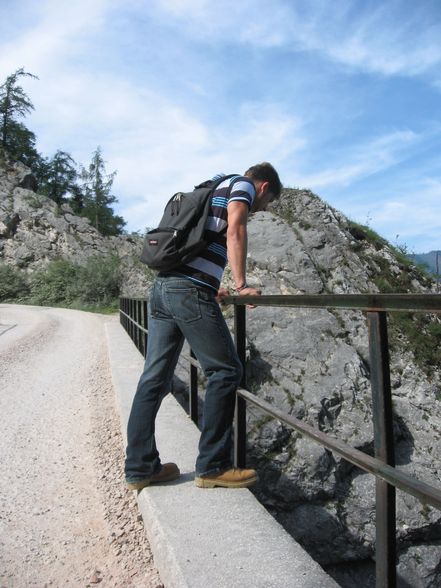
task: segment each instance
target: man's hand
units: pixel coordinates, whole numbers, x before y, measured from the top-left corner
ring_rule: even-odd
[[[222,306],[226,305],[224,298],[231,295],[228,289],[224,288],[220,288],[218,291],[217,295],[215,298],[218,303]]]
[[[244,288],[239,292],[239,296],[259,296],[261,295],[261,291],[262,290],[251,287],[246,287],[248,288]],[[256,305],[248,304],[247,307],[251,309],[256,307]]]

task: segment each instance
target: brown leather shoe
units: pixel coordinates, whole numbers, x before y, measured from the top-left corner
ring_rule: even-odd
[[[157,473],[148,478],[137,481],[129,482],[131,481],[126,481],[127,486],[131,490],[140,490],[154,483],[162,483],[170,481],[177,479],[180,475],[180,471],[178,467],[175,463],[166,463],[162,465],[161,470]]]
[[[196,476],[195,481],[196,487],[205,488],[223,487],[228,488],[242,488],[247,487],[255,483],[258,480],[256,471],[252,469],[243,469],[233,468],[228,470],[204,476]]]

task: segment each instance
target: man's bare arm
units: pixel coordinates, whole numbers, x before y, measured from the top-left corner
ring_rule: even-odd
[[[241,288],[246,284],[246,269],[247,247],[248,242],[247,233],[248,207],[246,203],[237,201],[233,201],[228,204],[227,250],[228,258],[236,288]],[[260,295],[260,290],[248,287],[241,289],[240,294],[249,295]]]

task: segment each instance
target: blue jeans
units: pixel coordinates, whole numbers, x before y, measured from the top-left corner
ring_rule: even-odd
[[[169,275],[155,280],[150,294],[147,355],[144,368],[134,398],[128,423],[128,443],[125,466],[126,480],[130,482],[143,480],[158,472],[161,464],[155,441],[155,418],[163,398],[169,391],[172,378],[185,338],[194,352],[207,378],[207,386],[203,410],[203,420],[199,446],[199,453],[196,463],[196,475],[203,475],[231,468],[231,437],[235,403],[235,392],[242,377],[242,367],[227,326],[213,291],[195,284],[187,278]]]

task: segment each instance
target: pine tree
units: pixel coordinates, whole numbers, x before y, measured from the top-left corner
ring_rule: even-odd
[[[24,91],[22,87],[17,84],[20,77],[29,77],[39,79],[34,75],[25,71],[22,67],[14,73],[8,76],[5,81],[0,87],[0,143],[4,151],[6,151],[14,158],[22,160],[27,164],[32,165],[34,161],[38,160],[38,154],[35,148],[35,135],[24,126],[18,119],[30,113],[34,108],[32,103]]]
[[[73,194],[77,188],[76,183],[78,175],[75,162],[69,153],[61,150],[57,150],[54,156],[50,159],[44,160],[39,170],[39,178],[40,192],[55,201],[59,206],[67,200],[67,194]]]
[[[83,212],[85,204],[84,201],[84,196],[81,187],[77,184],[73,184],[71,191],[71,196],[69,200],[69,203],[72,209],[76,214],[84,216]]]
[[[117,202],[117,198],[111,194],[111,191],[116,171],[107,174],[105,168],[105,163],[102,156],[101,148],[98,146],[87,169],[83,167],[81,172],[82,188],[84,199],[84,206],[82,215],[90,219],[92,223],[102,235],[116,235],[121,234],[125,222],[123,218],[114,214],[111,205]]]

